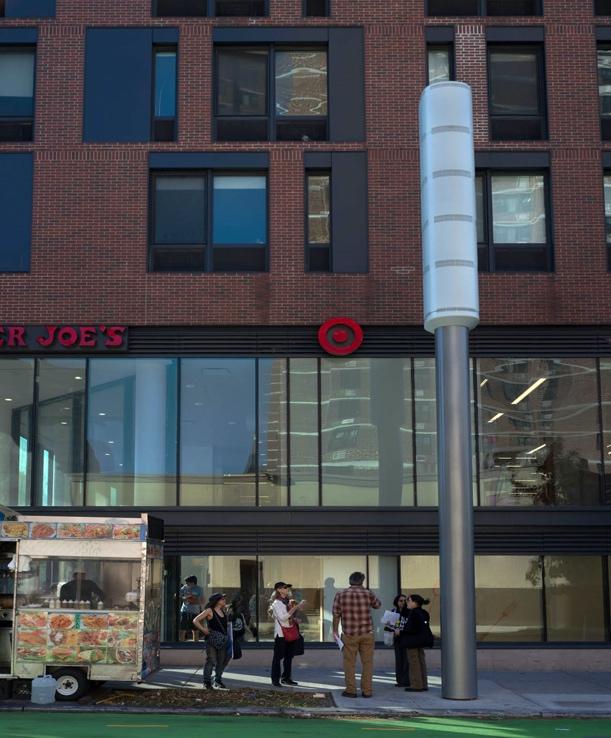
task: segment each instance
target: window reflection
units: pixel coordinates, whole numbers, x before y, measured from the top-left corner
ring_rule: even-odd
[[[327,116],[327,51],[295,50],[289,51],[277,51],[275,55],[276,105],[276,114],[284,116]]]
[[[33,98],[34,94],[34,79],[35,51],[27,49],[7,50],[6,47],[0,51],[0,117],[29,118],[33,116],[34,110]]]
[[[259,451],[259,506],[287,505],[287,440],[287,359],[260,359],[259,364],[259,433],[258,437]]]
[[[606,359],[600,361],[601,389],[603,432],[604,479],[604,495],[603,500],[604,504],[611,504],[611,360]]]
[[[318,377],[318,363],[316,359],[290,359],[290,446],[291,468],[291,506],[317,506],[319,502],[319,435],[318,412],[319,408]]]
[[[427,55],[428,63],[428,81],[430,85],[437,82],[449,81],[451,78],[451,48],[448,46],[441,47],[429,46]]]
[[[597,52],[598,68],[598,75],[599,93],[601,112],[601,117],[606,118],[611,117],[611,48],[599,48]]]
[[[86,364],[85,359],[40,359],[38,365],[38,404],[36,414],[36,485],[35,498],[42,506],[70,506],[83,504],[84,409]]]
[[[32,444],[32,415],[34,376],[34,359],[6,358],[0,362],[0,504],[9,505],[28,505],[30,501],[31,462]]]
[[[599,505],[600,455],[597,445],[598,417],[595,361],[586,359],[559,360],[555,359],[480,359],[478,363],[481,504],[486,506],[509,505]]]
[[[181,470],[180,499],[182,505],[256,505],[255,388],[255,359],[184,359],[181,368],[180,466]]]
[[[219,115],[230,116],[267,116],[267,67],[268,53],[267,49],[250,49],[228,48],[218,50],[217,54],[218,74],[218,94],[217,111]]]
[[[532,243],[537,244],[546,243],[545,198],[544,179],[543,175],[491,175],[492,199],[493,235],[495,244],[524,243]]]
[[[323,505],[390,505],[413,504],[413,476],[411,398],[411,366],[409,360],[385,359],[323,359],[321,364],[322,420],[321,435],[323,487]]]
[[[538,86],[538,58],[536,52],[499,50],[490,52],[490,86],[491,96],[490,105],[491,113],[497,115],[537,115],[540,109]]]
[[[87,505],[175,505],[176,496],[176,361],[169,359],[92,359],[90,363],[87,430],[88,436]]]

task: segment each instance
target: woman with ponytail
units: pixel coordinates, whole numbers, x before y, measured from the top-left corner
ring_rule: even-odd
[[[424,598],[418,594],[411,594],[407,599],[407,607],[409,611],[409,616],[401,634],[402,645],[407,648],[407,655],[409,667],[409,674],[410,686],[405,688],[405,691],[414,692],[424,691],[428,689],[427,678],[427,672],[424,648],[433,646],[433,636],[430,629],[430,614],[422,607],[429,604],[429,600]]]

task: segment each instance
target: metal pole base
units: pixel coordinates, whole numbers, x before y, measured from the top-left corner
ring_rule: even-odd
[[[445,326],[435,331],[436,353],[438,466],[439,482],[439,526],[442,646],[442,698],[455,700],[477,699],[477,655],[476,648],[472,470],[469,353],[469,329],[462,326]]]

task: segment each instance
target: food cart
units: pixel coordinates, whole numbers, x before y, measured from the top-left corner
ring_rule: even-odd
[[[57,699],[76,700],[88,689],[89,682],[111,680],[140,681],[159,667],[161,596],[163,561],[163,522],[144,514],[139,518],[49,517],[15,514],[5,508],[0,514],[0,689],[9,695],[13,681],[51,674],[58,680]]]

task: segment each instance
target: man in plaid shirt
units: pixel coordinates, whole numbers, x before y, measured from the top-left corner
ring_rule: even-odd
[[[371,609],[381,608],[381,602],[372,592],[363,586],[365,575],[360,572],[355,572],[349,576],[350,587],[337,593],[333,605],[333,638],[338,638],[339,622],[342,626],[343,658],[346,686],[342,695],[348,697],[357,697],[356,682],[356,658],[358,653],[361,659],[362,667],[361,688],[363,697],[372,697],[373,659],[375,646]]]

